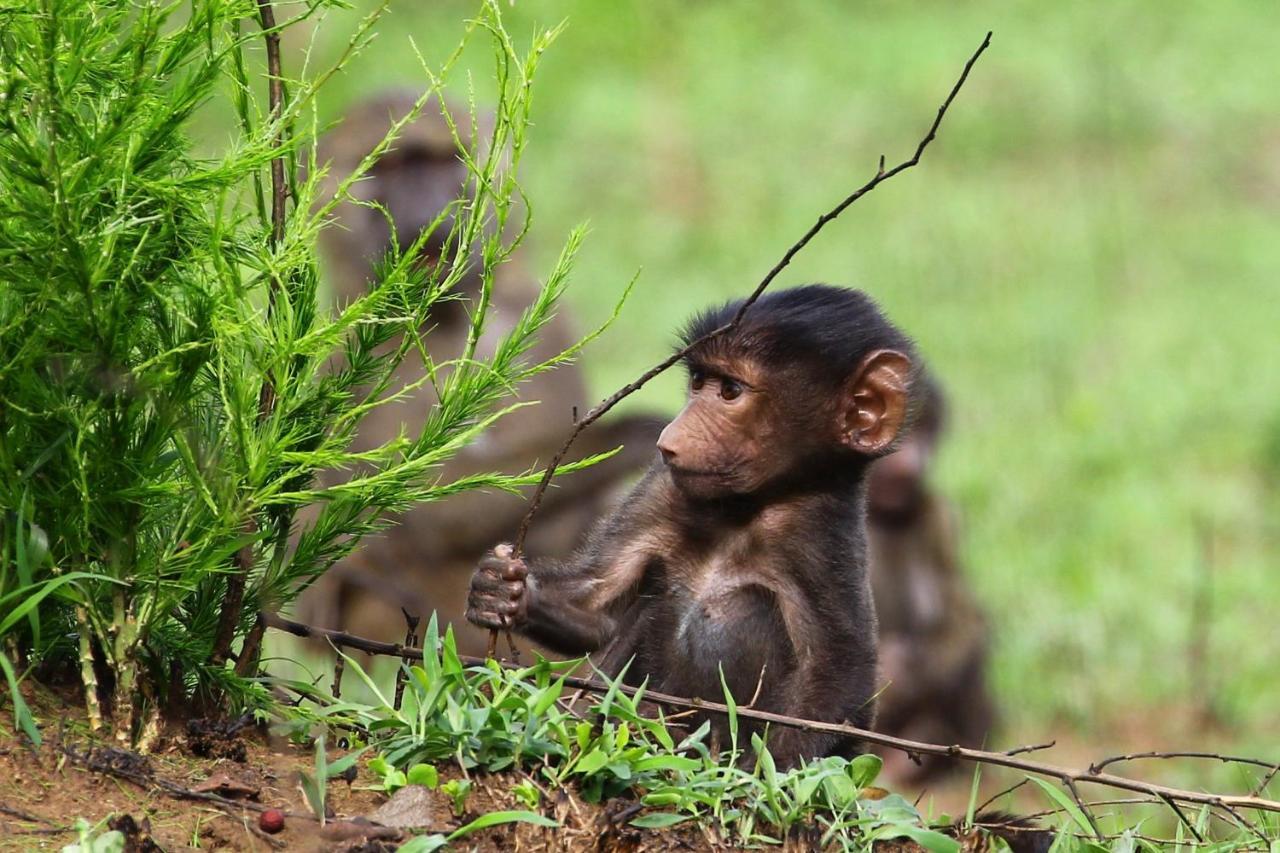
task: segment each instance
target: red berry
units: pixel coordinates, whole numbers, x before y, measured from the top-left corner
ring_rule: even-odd
[[[269,809],[261,813],[259,820],[259,826],[261,830],[269,834],[274,834],[279,832],[284,828],[285,818],[283,812],[278,809]]]

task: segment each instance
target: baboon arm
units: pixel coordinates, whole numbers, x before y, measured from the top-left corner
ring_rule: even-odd
[[[620,619],[636,604],[641,579],[657,551],[656,544],[662,540],[660,502],[650,500],[655,475],[651,471],[615,511],[594,526],[583,546],[569,560],[533,560],[529,565],[527,613],[522,632],[557,651],[576,653],[595,651],[605,646],[616,636]]]

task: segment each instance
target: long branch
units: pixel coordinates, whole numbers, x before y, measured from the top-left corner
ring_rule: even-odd
[[[812,732],[823,732],[847,736],[914,755],[932,755],[1003,767],[1057,780],[1070,789],[1078,783],[1089,783],[1142,794],[1154,800],[1206,805],[1226,810],[1251,809],[1280,813],[1280,802],[1249,795],[1220,795],[1180,789],[1084,768],[1072,769],[1018,757],[1019,750],[1000,752],[950,745],[934,744],[897,737],[845,724],[811,720],[739,706],[735,713],[739,717]],[[314,627],[265,612],[261,615],[265,625],[299,637],[327,639],[336,646],[356,649],[371,654],[418,660],[423,659],[423,649],[368,639],[344,632]],[[682,697],[650,690],[641,691],[625,685],[611,685],[598,680],[567,675],[562,677],[566,685],[578,690],[605,692],[615,687],[631,697],[642,691],[643,699],[665,706],[729,715],[731,709],[725,704],[701,699]],[[460,655],[460,660],[467,665],[484,665],[487,659]],[[508,669],[520,668],[502,663]]]

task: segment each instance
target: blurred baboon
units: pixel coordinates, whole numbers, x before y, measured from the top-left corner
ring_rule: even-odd
[[[358,550],[331,570],[302,597],[299,615],[315,624],[387,640],[400,636],[404,623],[399,608],[424,616],[435,609],[443,624],[452,620],[461,652],[483,653],[486,635],[460,617],[474,563],[496,539],[512,535],[526,507],[523,497],[504,493],[470,492],[417,507],[397,518],[395,526],[362,542]],[[467,191],[468,173],[438,102],[433,100],[351,191],[354,196],[382,207],[343,202],[321,238],[334,299],[341,305],[365,292],[375,265],[394,241],[401,250],[409,249],[422,231],[445,214],[423,246],[423,263],[435,263],[441,256],[453,224],[450,205]],[[556,480],[529,535],[529,547],[539,553],[566,555],[619,486],[651,461],[662,420],[633,416],[601,422],[584,433],[572,459],[622,446],[626,449],[606,462]],[[574,412],[588,403],[581,369],[570,363],[534,377],[518,389],[518,400],[541,402],[506,415],[442,468],[445,480],[480,472],[519,472],[549,460],[572,426]],[[394,90],[359,105],[322,142],[318,160],[330,162],[329,195],[414,104],[414,95]],[[486,359],[538,293],[537,284],[512,261],[496,270],[489,320],[476,355]],[[463,354],[468,331],[467,299],[479,291],[478,269],[457,286],[458,299],[445,300],[432,309],[424,345],[437,365]],[[395,437],[401,430],[418,431],[438,401],[429,382],[405,401],[373,409],[362,422],[352,450],[367,450]],[[546,360],[576,340],[572,325],[563,309],[545,328],[527,358],[533,362]],[[411,356],[400,365],[389,393],[422,379],[422,361]],[[466,114],[454,110],[462,144],[473,144]]]
[[[995,717],[985,681],[989,627],[970,591],[957,557],[956,531],[951,510],[943,498],[931,490],[927,475],[945,423],[945,401],[936,381],[926,375],[916,427],[898,450],[873,464],[869,484],[868,519],[871,577],[879,622],[882,683],[888,683],[880,695],[876,729],[892,735],[941,744],[982,745]],[[919,782],[946,771],[954,762],[924,755],[921,765],[914,765],[900,752],[886,749],[882,754],[898,781]]]

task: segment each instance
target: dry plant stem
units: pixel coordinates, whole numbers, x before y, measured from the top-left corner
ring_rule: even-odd
[[[1253,792],[1253,796],[1260,796],[1280,771],[1280,762],[1269,769],[1266,775],[1255,788]]]
[[[230,656],[230,650],[243,606],[243,598],[246,578],[252,569],[254,561],[252,545],[246,544],[236,551],[234,570],[229,575],[212,651],[211,658],[215,664],[223,664]],[[245,533],[250,535],[256,532],[257,528],[253,519],[248,519],[245,524]]]
[[[1027,784],[1029,779],[1025,777],[1024,778],[991,796],[973,810],[974,815],[983,814],[993,804],[998,800],[1013,793]]]
[[[1056,740],[1052,740],[1042,743],[1022,746],[1006,751],[1005,754],[1011,756],[1048,749],[1056,746]]]
[[[809,720],[766,711],[739,707],[736,712],[738,717],[809,731],[837,734],[917,755],[934,755],[1007,768],[1057,780],[1071,791],[1079,783],[1094,784],[1144,795],[1152,801],[1163,801],[1166,797],[1181,803],[1205,805],[1225,810],[1250,809],[1280,813],[1280,802],[1249,795],[1221,795],[1184,790],[1088,769],[1071,769],[1008,754],[953,745],[932,744],[895,737],[846,724]],[[263,617],[268,626],[304,638],[326,638],[336,646],[353,648],[371,654],[421,660],[424,650],[359,637],[344,632],[314,627],[265,612]],[[617,688],[631,697],[641,692],[644,700],[665,706],[728,715],[731,709],[722,703],[676,696],[650,690],[639,691],[624,684]],[[612,687],[600,681],[567,675],[563,682],[570,688],[604,693]],[[482,666],[487,659],[460,655],[460,660],[467,665]]]
[[[405,609],[401,608],[406,624],[406,632],[404,644],[407,648],[417,646],[418,638],[417,629],[420,622],[420,617],[412,615]],[[397,669],[395,685],[394,707],[397,711],[401,707],[405,685],[405,670],[403,666]],[[403,659],[407,665],[409,659]]]
[[[1262,831],[1252,822],[1246,819],[1230,806],[1224,803],[1221,803],[1217,806],[1229,814],[1237,825],[1246,828],[1259,838],[1262,842],[1265,849],[1271,849],[1272,843]]]
[[[265,628],[263,621],[259,617],[246,637],[235,668],[236,675],[242,678],[250,678],[255,674],[258,657]]]
[[[1142,759],[1153,759],[1162,760],[1192,758],[1197,759],[1215,760],[1225,763],[1235,763],[1256,766],[1273,771],[1280,766],[1273,762],[1247,757],[1226,755],[1213,752],[1195,751],[1148,752],[1112,756],[1090,765],[1090,772],[1098,773],[1111,764]]]
[[[237,552],[234,569],[229,578],[211,656],[213,663],[221,665],[230,655],[230,649],[243,608],[244,587],[254,562],[253,545],[246,545]],[[264,33],[267,57],[269,114],[272,122],[278,122],[282,114],[284,97],[281,60],[280,35],[276,25],[272,0],[257,0],[261,27]],[[271,229],[269,245],[276,249],[284,240],[287,190],[284,153],[280,153],[270,161],[271,199]],[[268,372],[261,389],[258,406],[258,422],[266,420],[274,408],[275,390],[272,378]],[[268,318],[274,310],[277,294],[282,289],[278,276],[272,275],[269,282]],[[242,651],[241,660],[237,662],[237,674],[250,675],[255,655],[245,655]],[[274,147],[281,152],[284,145],[284,132],[282,127],[275,136]],[[244,524],[244,533],[251,535],[257,532],[257,525],[250,517]]]
[[[1161,795],[1160,798],[1176,815],[1179,820],[1193,836],[1197,842],[1203,843],[1205,839],[1174,800],[1165,795]]]
[[[341,699],[341,687],[345,666],[346,657],[340,655],[335,655],[332,685],[332,694],[334,699]]]
[[[103,720],[101,705],[99,697],[99,687],[93,660],[91,631],[86,608],[78,606],[76,610],[79,644],[81,678],[85,693],[86,712],[90,730],[96,732],[102,728]]]
[[[609,411],[619,402],[680,361],[691,351],[713,338],[726,333],[737,327],[748,310],[801,250],[828,224],[839,216],[851,205],[885,181],[918,164],[926,148],[935,138],[947,111],[966,81],[973,66],[990,44],[992,33],[988,32],[980,45],[965,64],[959,77],[939,109],[928,131],[918,144],[911,158],[886,171],[882,155],[876,173],[872,178],[825,213],[790,247],[745,300],[730,322],[690,343],[599,403],[576,422],[564,443],[551,460],[530,499],[529,506],[519,526],[513,544],[513,556],[520,557],[531,521],[538,511],[543,497],[557,469],[581,432]],[[487,656],[492,658],[496,643],[496,631],[491,629]]]

